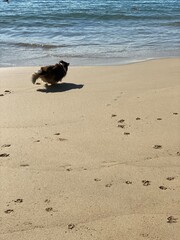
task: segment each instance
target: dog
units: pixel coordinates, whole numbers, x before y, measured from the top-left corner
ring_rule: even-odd
[[[32,83],[35,84],[37,79],[39,78],[46,83],[53,85],[58,83],[60,81],[66,76],[68,69],[69,63],[66,62],[62,60],[60,62],[54,65],[52,65],[41,67],[41,69],[33,74],[32,77]]]

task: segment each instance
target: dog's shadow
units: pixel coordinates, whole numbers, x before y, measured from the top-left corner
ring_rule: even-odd
[[[61,84],[51,85],[47,85],[46,83],[45,88],[41,89],[37,89],[38,92],[49,93],[63,92],[75,89],[79,89],[83,88],[84,85],[82,84],[66,83],[59,83]]]

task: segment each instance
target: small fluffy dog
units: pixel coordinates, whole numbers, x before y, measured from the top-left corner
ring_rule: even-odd
[[[33,74],[32,77],[32,82],[34,85],[36,81],[39,77],[40,78],[46,83],[52,84],[57,84],[57,82],[61,81],[63,77],[65,77],[67,73],[68,69],[69,63],[66,62],[61,60],[58,64],[47,66],[41,67],[41,69]]]

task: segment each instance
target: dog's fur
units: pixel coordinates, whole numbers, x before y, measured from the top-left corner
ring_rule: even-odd
[[[35,84],[35,83],[38,78],[41,78],[41,80],[47,83],[52,84],[52,85],[57,83],[63,79],[66,75],[68,70],[69,63],[66,62],[61,60],[58,64],[47,66],[41,67],[41,69],[33,74],[32,77],[32,83]]]

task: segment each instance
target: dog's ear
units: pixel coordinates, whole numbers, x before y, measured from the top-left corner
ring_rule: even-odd
[[[58,64],[63,64],[69,66],[71,64],[66,62],[62,60],[58,62],[60,63]]]

